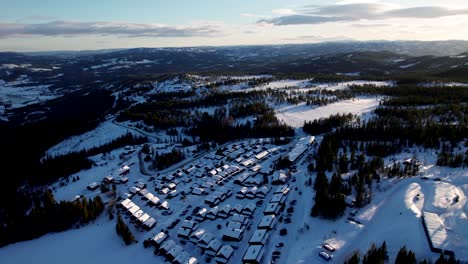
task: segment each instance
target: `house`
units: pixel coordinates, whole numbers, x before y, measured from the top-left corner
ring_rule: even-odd
[[[256,197],[262,199],[266,198],[266,196],[269,192],[269,188],[266,186],[262,186],[264,187],[259,188],[256,193]]]
[[[173,182],[171,183],[167,186],[167,187],[172,190],[174,190],[175,189],[177,185]]]
[[[195,187],[197,188],[193,188],[192,193],[192,194],[197,195],[199,196],[204,195],[206,194],[205,190],[203,188]]]
[[[208,209],[207,208],[203,208],[199,210],[196,214],[194,218],[196,221],[200,222],[204,221],[207,213],[208,213]]]
[[[219,211],[217,216],[221,218],[225,219],[230,215],[231,207],[232,209],[231,205],[227,204],[223,206],[222,206],[220,210]]]
[[[131,215],[131,220],[135,221],[136,220],[137,220],[144,215],[144,211],[140,209],[140,210],[137,211]]]
[[[269,232],[268,230],[264,229],[257,229],[253,234],[250,239],[249,242],[250,245],[265,245],[269,238],[270,237]]]
[[[221,263],[223,264],[228,263],[234,251],[232,247],[228,245],[223,245],[217,253],[215,259],[215,260],[217,263]]]
[[[124,184],[126,184],[128,181],[129,180],[128,177],[120,177],[116,179],[114,179],[114,182]]]
[[[250,173],[246,172],[243,173],[238,176],[237,177],[234,181],[235,185],[236,184],[242,185],[251,175]]]
[[[164,255],[168,253],[170,249],[172,249],[176,244],[177,243],[173,240],[168,240],[164,242],[163,242],[161,246],[160,247],[160,253]]]
[[[160,198],[159,198],[155,196],[149,200],[149,204],[155,206],[159,205],[160,201]]]
[[[171,261],[175,259],[183,250],[183,248],[179,245],[175,245],[168,251],[166,255],[167,255],[167,259]]]
[[[150,230],[155,226],[157,222],[154,218],[151,217],[143,223],[143,225],[144,229],[148,231]]]
[[[130,167],[126,165],[124,166],[120,168],[119,167],[118,174],[122,176],[123,175],[125,175],[129,173],[130,171]]]
[[[248,203],[244,208],[242,211],[242,214],[248,216],[254,215],[253,214],[256,208],[256,205],[253,203]]]
[[[133,195],[140,192],[140,188],[135,187],[131,187],[129,190],[129,192]]]
[[[135,186],[140,189],[145,189],[146,188],[146,184],[141,182],[138,182]]]
[[[322,248],[323,248],[331,252],[334,252],[335,250],[335,248],[329,244],[328,243],[324,243],[322,246]]]
[[[325,260],[328,261],[332,259],[331,255],[323,251],[322,250],[319,254],[320,257]]]
[[[196,229],[198,230],[194,231],[190,237],[190,241],[195,244],[199,244],[198,243],[203,235],[207,232],[206,231],[205,229]]]
[[[282,185],[279,186],[275,189],[274,194],[280,193],[287,194],[289,191],[288,185],[286,184]]]
[[[282,206],[278,203],[270,203],[272,202],[268,203],[264,211],[264,214],[267,215],[273,214],[278,215],[280,211],[281,207]]]
[[[134,205],[134,206],[128,209],[127,214],[132,215],[134,215],[137,211],[141,211],[139,207],[136,205]]]
[[[159,206],[159,208],[163,209],[164,210],[169,210],[170,208],[169,202],[167,201],[162,202]]]
[[[87,189],[93,191],[97,190],[100,186],[99,183],[95,182],[93,182],[87,186]]]
[[[205,218],[211,220],[217,219],[216,218],[219,212],[219,207],[215,206],[217,207],[214,207],[210,210],[209,211],[206,215]]]
[[[254,163],[255,165],[255,161],[252,159],[247,159],[240,163],[241,165],[247,168],[253,165]],[[248,158],[249,156],[246,157],[246,156],[243,157]]]
[[[107,184],[113,183],[114,182],[114,178],[111,176],[106,176],[105,178],[104,176],[103,182]]]
[[[262,178],[256,177],[249,177],[249,178],[245,180],[242,184],[243,186],[256,187],[257,187],[262,184],[263,180]],[[256,175],[258,175],[257,173]]]
[[[247,187],[243,187],[237,192],[236,197],[236,198],[241,199],[245,198],[246,195],[248,191],[248,188]]]
[[[230,214],[232,215],[237,214],[241,214],[243,209],[243,206],[241,204],[237,204],[233,207],[232,208]]]
[[[277,221],[277,219],[275,215],[265,215],[267,216],[263,216],[260,222],[257,227],[260,229],[264,229],[271,230],[273,229]]]
[[[189,238],[190,235],[192,231],[192,229],[185,228],[181,227],[181,229],[180,227],[177,233],[177,236],[181,237],[185,239]]]
[[[275,203],[284,204],[286,199],[286,196],[282,193],[276,193],[278,194],[274,194],[270,200],[270,203]]]
[[[194,257],[190,257],[190,258],[183,262],[183,264],[198,264],[198,260]]]
[[[210,206],[215,206],[220,203],[220,199],[215,195],[211,195],[209,196],[205,199],[205,203],[209,205]]]
[[[171,199],[177,197],[179,194],[180,193],[176,190],[172,190],[167,196],[167,199]]]
[[[207,246],[205,252],[208,256],[215,257],[217,252],[218,252],[222,245],[222,243],[221,241],[217,239],[213,239]]]
[[[166,195],[172,190],[168,188],[166,187],[162,189],[158,192],[163,195]]]
[[[275,185],[283,185],[287,183],[289,178],[288,179],[288,175],[283,171],[278,171],[280,172],[275,173],[273,177],[272,184]]]
[[[242,240],[244,232],[245,229],[232,228],[228,226],[223,230],[223,234],[222,239],[224,241],[237,241],[237,242]],[[235,225],[236,225],[235,223],[239,224],[241,223],[234,222],[230,222],[231,226],[234,224]]]
[[[137,218],[138,222],[141,224],[142,224],[146,221],[150,219],[150,215],[146,213],[143,214],[143,215]]]
[[[243,257],[242,262],[245,264],[258,264],[262,262],[265,251],[263,245],[250,245]]]
[[[177,256],[172,262],[175,264],[182,264],[187,260],[191,257],[190,256],[186,251],[181,251],[183,252],[180,252]]]
[[[126,207],[130,202],[131,204],[131,200],[127,198],[128,199],[125,199],[119,203],[118,202],[117,207],[122,208],[122,207],[125,208],[126,208]]]
[[[167,238],[168,237],[166,233],[162,232],[161,232],[156,235],[156,236],[152,238],[151,243],[158,248],[162,245],[162,244]]]
[[[260,170],[262,167],[260,164],[258,164],[253,167],[251,169],[252,172],[256,172]]]
[[[234,214],[231,219],[231,221],[240,223],[240,224],[245,226],[246,225],[248,224],[249,220],[246,216],[238,214]]]
[[[205,249],[206,249],[209,243],[215,238],[213,234],[209,233],[205,233],[200,239],[198,245],[200,248]]]
[[[264,159],[268,156],[269,152],[267,151],[263,151],[261,152],[256,155],[255,156],[256,159],[259,160],[259,161]]]
[[[251,187],[253,188],[249,188],[246,193],[245,196],[246,198],[250,199],[254,199],[258,190],[258,188],[256,187]]]
[[[197,228],[198,226],[195,222],[188,220],[184,220],[181,225],[182,229],[183,228],[191,229],[192,230]]]

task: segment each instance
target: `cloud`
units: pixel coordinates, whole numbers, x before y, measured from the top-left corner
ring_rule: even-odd
[[[272,10],[272,13],[282,15],[292,15],[297,13],[297,12],[291,9],[276,9]]]
[[[410,18],[414,19],[429,18],[438,18],[442,17],[468,14],[468,9],[450,9],[438,6],[426,6],[407,8],[395,8],[389,5],[380,3],[353,3],[349,4],[343,4],[320,6],[313,5],[305,6],[301,9],[297,10],[295,15],[288,14],[274,18],[258,20],[258,23],[265,23],[277,26],[289,25],[320,24],[334,22],[344,22],[364,20],[382,20],[396,18]]]
[[[88,22],[66,21],[51,21],[53,22],[32,24],[18,23],[0,23],[0,38],[19,36],[63,36],[65,37],[87,35],[113,35],[127,37],[184,37],[203,36],[210,37],[221,33],[219,27],[214,25],[187,26],[183,27],[175,26],[168,26],[156,24],[131,23],[125,22]]]
[[[338,22],[352,20],[351,18],[337,17],[314,16],[308,15],[290,15],[288,16],[283,16],[275,18],[269,19],[263,19],[258,21],[258,23],[263,23],[272,24],[277,26],[284,25],[290,25],[313,24],[319,24],[331,22]]]

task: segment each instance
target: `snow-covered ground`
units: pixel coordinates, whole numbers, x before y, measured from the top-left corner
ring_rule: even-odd
[[[96,223],[79,229],[53,234],[48,234],[40,238],[30,241],[18,243],[0,249],[0,262],[4,264],[18,264],[39,263],[56,264],[67,263],[72,264],[95,263],[157,263],[157,259],[149,250],[145,252],[140,244],[127,247],[123,244],[122,239],[118,237],[115,231],[115,223],[107,220],[105,215],[100,217]]]
[[[53,156],[61,155],[66,154],[72,152],[88,149],[105,144],[129,132],[132,133],[133,131],[121,126],[117,125],[110,121],[105,122],[100,124],[97,128],[93,130],[77,136],[73,136],[63,141],[47,150],[46,154]]]
[[[319,107],[312,108],[304,103],[296,105],[289,105],[276,109],[276,115],[278,119],[293,127],[302,127],[305,121],[312,121],[316,119],[325,118],[331,115],[344,113],[345,114],[349,113],[359,115],[364,115],[364,118],[370,114],[379,104],[380,98],[359,97],[354,99],[346,100]]]
[[[14,81],[6,83],[2,80],[0,82],[0,104],[6,105],[8,109],[9,108],[17,108],[57,98],[62,96],[54,93],[49,89],[50,85],[38,85],[32,84],[27,76],[24,75]]]

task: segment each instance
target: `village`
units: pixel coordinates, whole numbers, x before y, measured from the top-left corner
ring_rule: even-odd
[[[111,175],[104,176],[101,182],[90,182],[85,192],[98,192],[102,184],[114,184],[117,194],[116,199],[108,199],[108,206],[117,208],[127,225],[133,227],[135,237],[150,242],[152,253],[171,263],[209,263],[213,261],[217,263],[263,263],[264,259],[275,263],[281,256],[281,250],[284,245],[280,239],[270,239],[285,236],[298,200],[290,199],[289,193],[298,192],[295,164],[314,152],[317,145],[313,136],[300,138],[284,145],[274,145],[272,139],[254,139],[225,144],[221,151],[211,152],[181,167],[177,166],[162,174],[158,173],[153,176],[139,176],[138,165],[129,159]],[[331,253],[336,249],[325,243],[319,256],[326,260],[331,259]],[[284,157],[292,164],[287,169],[276,169],[276,162]],[[123,151],[125,155],[136,155],[135,147],[126,147]]]

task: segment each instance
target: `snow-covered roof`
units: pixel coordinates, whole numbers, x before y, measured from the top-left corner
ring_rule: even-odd
[[[432,242],[433,247],[441,249],[444,243],[447,238],[447,235],[446,230],[444,225],[438,214],[433,213],[429,212],[424,212],[424,219],[427,230],[430,238]]]
[[[244,253],[243,261],[248,262],[252,262],[254,261],[258,263],[262,258],[264,253],[264,249],[262,245],[251,245],[247,250],[245,254]]]
[[[181,225],[182,229],[183,228],[193,229],[196,225],[196,223],[192,221],[188,220],[184,220]]]
[[[183,251],[183,249],[180,245],[176,245],[174,246],[169,250],[167,254],[173,257],[174,258]]]
[[[183,264],[198,264],[198,260],[194,257],[190,257],[190,258],[186,260]]]
[[[150,219],[150,215],[149,215],[146,213],[143,214],[143,215],[138,218],[138,222],[139,220],[142,224],[143,223],[149,219]]]
[[[216,253],[220,249],[222,245],[221,241],[217,239],[214,239],[208,244],[207,249],[208,250],[214,251]]]
[[[167,252],[173,247],[177,244],[176,243],[174,240],[169,240],[165,241],[161,246],[161,249],[165,250]]]
[[[229,259],[233,253],[233,251],[234,251],[232,247],[228,245],[223,245],[219,251],[218,250],[217,256],[225,259]]]
[[[269,232],[265,229],[257,229],[252,235],[249,241],[250,244],[261,244],[263,245],[268,238],[269,236]]]
[[[265,215],[267,216],[263,216],[260,222],[257,227],[260,228],[271,228],[274,224],[276,220],[276,216],[274,215]]]
[[[269,153],[268,151],[267,151],[263,151],[261,152],[254,157],[258,160],[265,158]]]
[[[166,233],[162,232],[161,232],[158,234],[152,239],[155,243],[159,245],[160,244],[165,241],[167,237],[168,237]]]
[[[199,242],[202,244],[208,245],[211,241],[215,238],[213,234],[206,232],[208,233],[203,234],[200,239]]]

